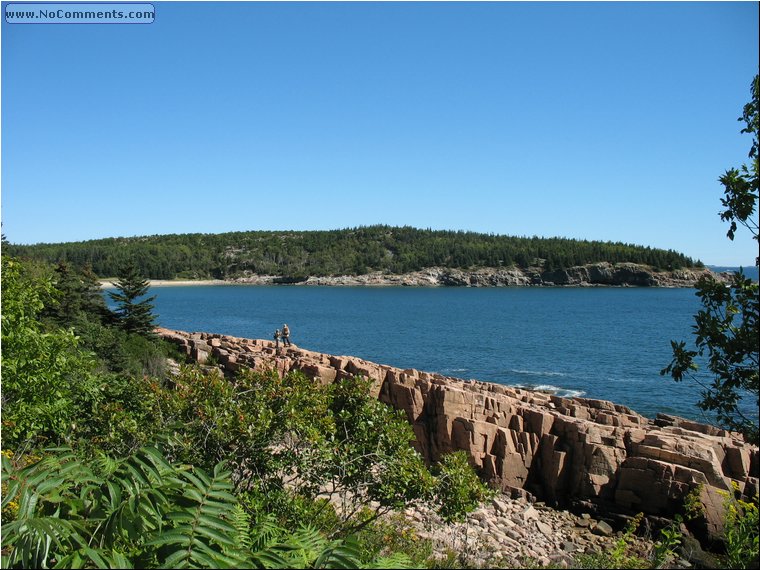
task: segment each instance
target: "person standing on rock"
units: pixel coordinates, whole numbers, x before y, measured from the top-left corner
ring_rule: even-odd
[[[278,329],[276,329],[274,333],[274,338],[276,345],[276,349],[279,349],[279,345],[281,334],[280,330]]]
[[[284,346],[291,346],[290,337],[289,339],[290,333],[289,328],[287,324],[284,324],[283,327],[282,332],[283,342]]]

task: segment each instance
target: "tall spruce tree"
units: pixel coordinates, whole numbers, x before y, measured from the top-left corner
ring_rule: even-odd
[[[100,322],[108,322],[111,316],[101,292],[100,283],[89,265],[81,269],[72,268],[68,263],[62,261],[58,263],[53,275],[56,289],[60,292],[55,303],[51,303],[43,309],[42,316],[50,318],[59,324],[67,327],[75,325],[78,321],[90,319]]]
[[[714,412],[719,422],[730,429],[741,431],[748,440],[758,443],[758,418],[755,414],[759,403],[760,317],[758,298],[758,286],[740,272],[734,278],[730,286],[711,278],[701,278],[697,285],[697,295],[704,306],[695,317],[694,333],[697,351],[687,350],[684,342],[671,341],[674,359],[660,374],[670,374],[677,382],[688,376],[700,383],[691,373],[698,369],[695,359],[698,355],[707,357],[707,366],[713,376],[709,384],[702,383],[702,399],[698,404],[701,409]],[[719,180],[724,187],[724,196],[721,200],[724,210],[720,212],[721,219],[731,223],[727,235],[733,241],[739,223],[750,231],[753,240],[758,240],[758,226],[756,210],[760,188],[758,161],[758,133],[760,129],[760,82],[756,75],[751,84],[752,99],[745,107],[739,120],[747,124],[740,132],[750,134],[753,138],[749,154],[750,166],[729,169]],[[742,400],[749,400],[749,404],[742,406]]]
[[[135,333],[145,336],[152,336],[155,325],[154,323],[156,316],[152,312],[154,307],[153,302],[155,295],[138,302],[137,299],[146,295],[149,288],[149,281],[141,276],[134,262],[130,262],[119,275],[119,279],[115,284],[118,292],[108,294],[118,305],[114,314],[124,330],[131,333]]]

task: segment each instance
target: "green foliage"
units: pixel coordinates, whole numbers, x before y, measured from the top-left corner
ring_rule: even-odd
[[[677,382],[688,376],[702,386],[702,399],[698,405],[701,409],[715,412],[719,422],[730,429],[740,431],[751,441],[758,443],[758,416],[747,416],[742,409],[758,410],[760,383],[758,372],[760,364],[760,306],[758,300],[758,285],[739,273],[729,287],[710,278],[702,278],[697,285],[697,295],[704,306],[695,317],[694,333],[697,350],[687,350],[685,342],[671,341],[674,359],[660,374],[670,374]],[[745,106],[743,116],[738,120],[747,122],[742,133],[751,133],[753,140],[749,155],[752,160],[750,169],[743,165],[741,174],[737,169],[729,170],[720,180],[725,187],[721,219],[732,222],[727,236],[733,241],[738,222],[749,229],[754,239],[758,240],[758,226],[754,218],[760,186],[758,175],[758,75],[752,82],[752,101]],[[691,373],[698,369],[695,359],[707,354],[708,368],[714,377],[709,385],[703,384]],[[741,406],[742,398],[750,399],[749,405]]]
[[[91,264],[95,272],[104,276],[116,275],[131,258],[137,261],[139,274],[156,279],[216,277],[223,278],[249,273],[276,275],[289,282],[311,276],[362,274],[372,270],[398,274],[435,266],[455,268],[529,266],[540,264],[539,260],[547,260],[546,270],[598,262],[633,262],[664,269],[677,269],[701,264],[677,252],[619,243],[564,239],[560,238],[514,237],[458,231],[438,231],[377,225],[330,231],[282,231],[235,232],[220,234],[192,234],[105,239],[74,243],[6,246],[11,253],[53,262],[66,261],[77,266]]]
[[[711,279],[701,279],[697,285],[697,293],[704,307],[695,316],[695,329],[697,351],[687,350],[685,342],[671,342],[674,356],[673,360],[661,373],[671,375],[677,382],[689,377],[702,386],[702,399],[698,404],[701,409],[715,412],[719,421],[728,428],[744,433],[750,441],[758,442],[757,417],[747,417],[742,411],[740,404],[743,398],[752,398],[755,410],[758,404],[758,370],[760,334],[758,326],[759,305],[758,300],[758,285],[741,275],[736,275],[730,287]],[[698,369],[695,358],[706,354],[709,371],[714,375],[710,385],[704,385],[692,372]]]
[[[78,339],[72,332],[59,329],[47,332],[38,318],[46,302],[52,302],[55,291],[50,278],[36,274],[28,267],[10,258],[2,257],[2,295],[3,301],[2,324],[2,412],[3,424],[2,437],[3,447],[17,449],[26,445],[35,445],[42,441],[60,442],[72,436],[78,430],[77,419],[91,415],[93,408],[101,398],[98,382],[93,373],[95,362],[89,353],[80,348]]]
[[[216,370],[207,373],[196,367],[183,367],[178,377],[174,379],[177,394],[176,407],[171,413],[183,426],[181,435],[183,446],[180,452],[185,461],[208,465],[226,458],[247,473],[246,485],[256,477],[281,481],[283,473],[294,470],[307,470],[319,460],[319,450],[326,434],[334,429],[328,407],[330,393],[327,387],[315,386],[311,380],[299,373],[291,373],[280,379],[276,372],[258,373],[243,371],[235,382],[231,382]]]
[[[726,567],[731,568],[747,568],[756,567],[758,558],[760,554],[759,533],[760,524],[757,494],[748,502],[728,495],[725,502],[725,513],[724,535],[726,546]],[[734,483],[734,492],[738,492],[738,488]]]
[[[369,565],[361,566],[358,539],[329,540],[308,525],[292,533],[271,523],[253,525],[232,494],[231,472],[220,462],[210,475],[198,468],[170,464],[157,449],[147,446],[134,455],[122,460],[103,459],[95,464],[80,461],[68,448],[51,449],[43,460],[20,469],[3,455],[3,483],[8,489],[3,498],[3,508],[13,500],[19,505],[14,520],[4,523],[2,529],[3,567],[18,568],[80,567],[147,568],[224,568],[247,567],[280,568],[403,568],[409,566],[407,557],[400,555],[372,560]]]
[[[357,515],[373,503],[375,516],[391,508],[404,508],[415,502],[432,500],[436,489],[436,501],[447,503],[444,509],[447,516],[456,516],[475,506],[487,493],[461,453],[445,460],[438,478],[433,477],[411,445],[413,433],[403,414],[381,403],[370,395],[370,382],[360,378],[347,379],[333,385],[316,384],[300,372],[292,372],[282,377],[272,371],[264,373],[243,371],[233,383],[215,371],[204,373],[199,368],[185,367],[174,381],[178,397],[162,408],[166,421],[181,423],[173,453],[184,461],[210,468],[209,464],[226,459],[234,466],[239,488],[245,489],[245,503],[253,513],[275,515],[280,524],[291,524],[300,520],[317,521],[319,528],[331,533],[360,527],[370,521],[357,519]],[[338,516],[319,494],[338,500],[340,507]]]
[[[704,516],[705,509],[701,499],[701,497],[704,486],[703,484],[697,484],[684,498],[684,515],[686,520],[689,521],[697,519]]]
[[[98,462],[83,462],[66,448],[47,450],[47,456],[37,463],[18,469],[8,459],[3,457],[3,482],[8,488],[2,504],[15,499],[20,504],[15,520],[2,526],[3,566],[24,568],[79,567],[92,564],[99,567],[152,567],[167,553],[151,546],[160,537],[187,531],[187,522],[169,517],[182,506],[200,505],[200,514],[193,528],[196,540],[189,556],[202,544],[208,550],[219,549],[213,534],[214,525],[201,517],[227,513],[226,496],[206,501],[208,493],[222,493],[221,489],[187,468],[170,465],[156,449],[147,447],[133,456],[120,461],[104,459]]]
[[[154,295],[148,298],[138,302],[137,299],[146,295],[149,288],[149,282],[140,275],[137,266],[133,263],[129,263],[119,275],[119,279],[115,284],[118,291],[109,293],[110,297],[119,305],[115,313],[118,321],[125,331],[142,335],[150,336],[155,326],[154,321],[156,316],[152,314]]]
[[[433,553],[432,540],[420,538],[415,530],[402,515],[395,515],[385,520],[377,520],[363,528],[357,535],[362,552],[362,560],[372,560],[384,554],[395,553],[401,553],[407,556],[413,568],[424,568],[430,566]]]
[[[738,227],[737,222],[747,228],[752,234],[756,241],[760,239],[758,232],[758,224],[754,216],[760,191],[760,180],[758,162],[758,132],[760,132],[760,76],[756,75],[751,84],[751,101],[744,106],[743,115],[737,120],[745,123],[745,127],[740,132],[752,135],[753,139],[748,155],[750,159],[750,166],[743,164],[740,169],[732,168],[719,178],[720,183],[724,186],[724,197],[721,202],[725,210],[720,213],[721,219],[730,222],[730,227],[727,233],[728,238],[733,240]],[[760,256],[756,260],[756,265],[760,265]]]
[[[334,385],[334,395],[331,407],[335,421],[335,432],[330,438],[330,444],[336,447],[326,471],[332,479],[331,484],[336,490],[347,489],[354,495],[377,501],[384,507],[401,508],[415,501],[420,501],[428,497],[432,489],[433,481],[420,456],[410,445],[414,438],[413,432],[403,413],[386,406],[370,395],[370,381],[360,378],[349,378]]]
[[[77,322],[91,320],[98,322],[107,322],[110,318],[110,313],[107,308],[101,292],[100,283],[90,267],[86,266],[79,270],[73,269],[68,263],[61,261],[57,266],[53,274],[54,285],[57,291],[55,303],[47,303],[42,313],[43,318],[51,320],[65,328],[72,326]]]
[[[202,567],[233,568],[246,563],[245,554],[239,551],[237,538],[239,530],[231,523],[237,500],[231,493],[233,487],[230,480],[231,472],[225,469],[223,462],[215,466],[212,476],[207,474],[201,469],[178,470],[176,479],[183,493],[174,501],[170,500],[164,519],[171,522],[166,530],[160,529],[145,545],[158,549],[157,556],[162,566],[171,568]]]
[[[394,569],[411,567],[408,557],[400,554],[377,558],[365,564],[361,564],[361,549],[356,536],[349,536],[345,539],[329,540],[311,526],[302,526],[298,531],[267,545],[266,551],[254,553],[254,559],[263,567],[271,567],[301,569],[308,568],[332,568],[339,569],[362,568],[379,568]]]
[[[466,453],[461,451],[445,455],[435,469],[438,512],[445,521],[453,521],[464,520],[464,515],[478,507],[477,506],[495,493],[489,489],[481,482],[470,465]]]
[[[655,544],[653,554],[653,567],[660,568],[668,564],[672,563],[676,556],[675,552],[682,542],[682,537],[680,527],[683,520],[678,514],[673,521],[660,531],[660,538]]]
[[[474,494],[463,489],[477,481],[468,464],[445,461],[438,478],[432,476],[410,444],[414,434],[402,414],[379,402],[370,392],[371,382],[357,377],[324,387],[299,373],[242,372],[234,381],[196,367],[183,367],[178,376],[163,377],[164,350],[158,341],[123,330],[100,315],[97,303],[86,302],[92,288],[74,272],[58,271],[59,290],[53,286],[54,273],[44,267],[3,257],[3,356],[3,565],[10,567],[296,567],[409,567],[411,551],[367,552],[353,532],[370,527],[384,511],[432,499],[451,500],[446,512],[472,508]],[[46,450],[41,459],[37,450],[44,442],[71,446]],[[161,440],[167,456],[146,444]],[[326,497],[340,500],[337,511]]]
[[[137,376],[148,375],[161,378],[165,375],[166,359],[173,347],[161,339],[129,333],[117,326],[103,324],[97,320],[87,319],[78,319],[71,324],[72,329],[79,338],[81,345],[94,353],[98,357],[102,369],[124,375]]]
[[[158,339],[128,332],[121,328],[105,304],[99,282],[87,267],[81,270],[72,269],[69,264],[61,262],[50,275],[54,286],[39,315],[47,328],[61,328],[73,331],[79,338],[80,346],[95,353],[104,367],[109,371],[141,376],[145,374],[157,377],[163,377],[168,344]]]
[[[304,521],[308,521],[313,526],[328,536],[334,536],[342,530],[343,522],[336,512],[331,503],[324,497],[313,498],[278,485],[265,485],[263,481],[259,480],[254,483],[252,487],[240,493],[240,501],[258,522],[271,520],[283,528],[296,528]]]
[[[593,568],[602,569],[623,568],[628,569],[651,568],[653,567],[650,561],[639,555],[631,552],[631,547],[635,545],[636,541],[635,534],[643,518],[643,513],[639,513],[630,521],[623,534],[616,542],[612,550],[605,552],[597,552],[593,554],[586,554],[576,557],[577,568]]]
[[[164,404],[173,398],[171,392],[162,387],[158,381],[150,377],[140,375],[135,377],[113,374],[100,376],[103,382],[101,389],[102,398],[95,406],[91,417],[79,419],[80,429],[77,445],[78,450],[83,453],[91,453],[103,452],[120,456],[129,455],[159,435],[168,423]]]

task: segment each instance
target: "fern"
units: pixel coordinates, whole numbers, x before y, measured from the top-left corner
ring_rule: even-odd
[[[18,509],[16,513],[16,520],[2,525],[2,549],[10,554],[3,560],[4,566],[18,566],[36,568],[47,568],[53,553],[86,545],[86,529],[81,520],[86,504],[75,493],[77,487],[87,487],[98,481],[91,470],[77,460],[67,448],[53,449],[54,454],[17,472],[7,458],[3,456],[2,469],[2,481],[8,487],[2,502],[3,507],[18,498]],[[61,511],[65,511],[70,520],[60,518]]]
[[[202,567],[209,568],[261,567],[267,568],[361,568],[361,549],[355,537],[331,541],[313,527],[305,526],[294,532],[279,527],[271,514],[251,526],[251,518],[240,506],[232,492],[231,473],[223,463],[218,464],[211,475],[200,469],[170,465],[156,448],[148,447],[123,460],[100,458],[91,466],[78,460],[69,449],[52,449],[47,458],[17,471],[6,457],[2,457],[3,507],[15,500],[19,504],[15,520],[2,525],[2,566],[26,568],[83,568],[88,567],[111,568],[152,567],[177,568]],[[403,568],[411,565],[404,555],[395,555],[372,562],[371,568]]]
[[[153,555],[159,556],[165,566],[176,567],[200,566],[209,567],[244,566],[247,560],[236,540],[239,531],[226,519],[232,516],[237,503],[231,492],[230,473],[220,463],[211,478],[202,471],[169,464],[156,448],[146,447],[124,460],[98,459],[93,465],[103,473],[99,478],[91,467],[82,463],[67,449],[52,449],[46,458],[19,471],[4,457],[2,468],[3,482],[8,490],[3,497],[3,506],[16,498],[19,504],[15,521],[2,525],[3,566],[47,568],[55,561],[58,567],[80,567],[89,566],[123,568],[139,565],[152,565]]]
[[[313,564],[313,568],[357,568],[361,555],[361,549],[355,536],[350,536],[343,541],[335,542],[324,548]]]
[[[245,551],[250,551],[253,546],[253,542],[250,531],[251,522],[251,518],[244,508],[238,504],[234,506],[231,515],[231,523],[236,529],[235,541],[238,548]]]
[[[257,566],[265,568],[328,569],[362,568],[360,544],[355,536],[350,536],[342,540],[329,541],[316,528],[305,526],[288,535],[286,530],[278,529],[287,537],[279,543],[269,545],[260,551],[253,554],[252,559]],[[407,556],[401,554],[373,561],[371,568],[411,568],[411,561]]]
[[[407,554],[400,553],[393,553],[392,555],[378,558],[369,564],[365,566],[365,568],[372,569],[381,569],[392,570],[413,568],[414,564]]]
[[[162,567],[170,568],[205,567],[226,568],[240,566],[247,561],[236,541],[238,530],[228,519],[232,518],[237,501],[232,494],[231,474],[221,462],[214,469],[214,475],[210,477],[200,468],[179,473],[186,484],[178,505],[186,504],[167,513],[166,518],[174,524],[172,529],[157,532],[152,540],[147,542],[145,546],[164,547],[174,547],[173,551],[163,560]]]

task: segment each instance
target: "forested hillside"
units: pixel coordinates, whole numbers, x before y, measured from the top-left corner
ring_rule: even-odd
[[[562,238],[517,237],[470,232],[438,231],[378,225],[330,231],[257,231],[216,234],[186,234],[105,239],[68,243],[27,245],[5,244],[7,254],[53,262],[65,261],[77,266],[90,265],[95,273],[104,277],[115,276],[130,260],[134,260],[141,274],[154,279],[191,278],[226,278],[249,274],[292,276],[360,275],[373,271],[400,274],[435,266],[464,269],[480,267],[525,267],[542,264],[545,271],[604,261],[641,263],[663,271],[703,265],[699,262],[674,251],[620,243],[575,240]]]

